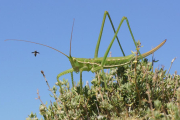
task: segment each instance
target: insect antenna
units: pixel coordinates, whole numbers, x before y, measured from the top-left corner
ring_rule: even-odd
[[[69,56],[71,56],[71,48],[72,36],[74,24],[75,19],[73,19],[73,23],[72,28],[70,41],[70,49]]]
[[[62,52],[50,46],[39,43],[29,41],[25,40],[13,39],[7,39],[3,41],[13,40],[14,41],[20,41],[32,43],[40,45],[45,46],[52,49],[61,53],[67,57],[69,58],[69,56],[68,56]]]

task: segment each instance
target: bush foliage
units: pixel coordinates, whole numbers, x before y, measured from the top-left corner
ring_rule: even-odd
[[[153,70],[153,62],[149,62],[145,59],[135,63],[131,63],[127,65],[117,68],[110,69],[109,73],[106,74],[106,78],[108,90],[104,90],[104,82],[103,77],[101,72],[97,73],[93,80],[92,79],[90,87],[87,83],[83,88],[83,95],[80,95],[80,88],[78,83],[74,88],[70,88],[69,81],[64,79],[61,81],[57,82],[55,86],[51,90],[49,86],[49,88],[52,93],[55,102],[50,102],[50,106],[44,105],[40,97],[38,92],[38,98],[41,102],[39,109],[42,116],[44,120],[108,120],[129,120],[133,119],[140,120],[180,120],[180,77],[176,71],[173,75],[168,74],[164,67]],[[38,120],[35,114],[31,113],[27,119],[31,119]],[[48,86],[48,82],[46,81]],[[62,89],[58,88],[62,87]]]

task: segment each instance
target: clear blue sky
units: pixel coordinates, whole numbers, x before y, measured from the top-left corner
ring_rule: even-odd
[[[159,62],[155,64],[155,68],[162,65],[168,70],[173,58],[177,57],[176,61],[174,62],[170,73],[173,74],[175,70],[180,71],[179,64],[180,66],[180,36],[180,0],[167,1],[161,0],[156,1],[132,0],[121,1],[115,0],[111,1],[99,0],[78,0],[28,0],[24,1],[20,0],[2,0],[0,3],[0,96],[0,120],[24,120],[32,111],[37,113],[40,119],[39,110],[40,101],[35,99],[37,96],[36,92],[39,88],[40,96],[44,103],[53,99],[49,97],[50,93],[42,75],[39,71],[43,70],[51,87],[55,84],[57,74],[70,68],[71,66],[67,58],[61,54],[53,50],[43,46],[22,42],[10,41],[4,42],[5,39],[22,39],[42,43],[53,47],[69,55],[70,41],[73,18],[75,19],[74,29],[72,43],[72,56],[84,58],[93,58],[98,37],[103,17],[104,11],[108,11],[116,28],[124,15],[128,18],[131,28],[136,40],[140,40],[144,47],[141,49],[141,53],[147,52],[160,43],[165,39],[168,39],[164,46],[157,51],[154,55]],[[131,54],[131,50],[135,51],[135,47],[127,27],[126,23],[123,23],[118,35],[126,55]],[[99,56],[102,58],[109,44],[113,37],[113,32],[109,21],[107,19],[106,21],[99,52]],[[123,56],[122,55],[116,40],[111,49],[113,57]],[[90,72],[83,72],[83,81],[91,81],[94,75]],[[74,74],[74,78],[76,82],[79,81],[80,75],[75,73]],[[31,52],[36,50],[41,53],[35,57]],[[70,80],[70,73],[60,78],[61,80],[65,78]],[[147,57],[151,59],[151,56]]]

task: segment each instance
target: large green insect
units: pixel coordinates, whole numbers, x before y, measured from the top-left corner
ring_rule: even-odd
[[[143,54],[139,54],[141,53],[138,51],[139,55],[133,54],[126,56],[125,55],[118,38],[117,35],[124,20],[126,20],[128,27],[136,48],[138,48],[131,30],[127,17],[123,17],[120,22],[119,27],[118,25],[117,32],[115,29],[109,14],[107,11],[105,11],[101,28],[95,51],[95,53],[94,58],[90,59],[84,58],[76,58],[71,56],[71,44],[70,47],[70,52],[69,56],[58,50],[49,46],[38,43],[33,42],[24,40],[10,39],[5,40],[5,41],[10,40],[21,41],[33,43],[45,46],[53,49],[61,53],[66,56],[69,60],[72,66],[72,68],[62,72],[61,73],[57,75],[57,79],[59,82],[59,77],[60,77],[65,74],[70,73],[71,73],[72,79],[72,84],[74,88],[73,76],[72,72],[76,72],[76,73],[80,72],[80,92],[82,95],[82,72],[85,71],[98,72],[96,71],[102,70],[104,81],[105,89],[107,89],[107,83],[105,77],[104,69],[119,67],[130,63],[131,62],[135,60],[135,58],[140,59],[141,59],[153,53],[161,47],[167,41],[165,40],[156,47],[149,51]],[[108,16],[114,32],[115,33],[113,38],[106,51],[103,57],[98,58],[98,54],[99,48],[100,43],[103,30],[106,18],[106,16]],[[117,40],[124,57],[107,57],[108,54],[115,39],[116,38]],[[71,39],[72,37],[72,32],[71,34]]]

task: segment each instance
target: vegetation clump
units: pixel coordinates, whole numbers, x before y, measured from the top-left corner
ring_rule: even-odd
[[[176,72],[171,75],[163,68],[164,67],[153,70],[153,65],[154,61],[149,63],[147,59],[135,62],[127,65],[117,68],[110,69],[109,73],[106,74],[106,78],[108,89],[105,89],[103,76],[101,72],[96,73],[95,77],[91,82],[91,87],[87,83],[83,88],[83,95],[80,95],[80,88],[78,83],[74,88],[70,88],[68,80],[63,79],[62,81],[58,81],[55,86],[51,89],[48,83],[43,72],[42,73],[50,90],[52,93],[52,97],[55,99],[54,102],[50,102],[49,106],[45,105],[40,98],[39,93],[38,94],[38,98],[41,102],[39,109],[41,114],[45,120],[125,120],[129,120],[133,119],[140,120],[180,120],[180,77]],[[35,114],[31,113],[27,119],[39,120],[38,119]]]

